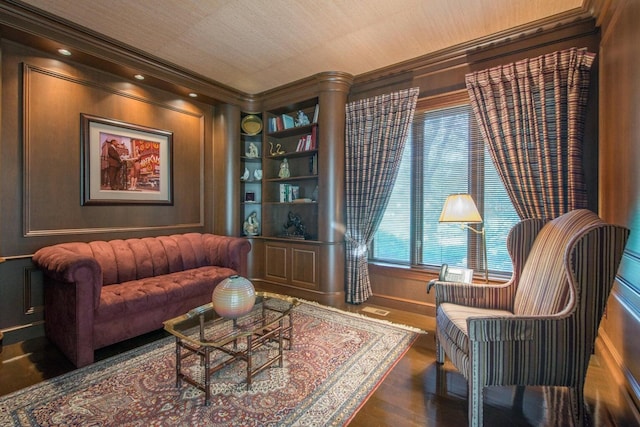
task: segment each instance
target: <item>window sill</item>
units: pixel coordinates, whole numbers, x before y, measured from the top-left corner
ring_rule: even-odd
[[[435,269],[423,268],[419,268],[408,266],[375,262],[369,262],[369,271],[373,274],[385,276],[391,276],[397,278],[416,280],[423,280],[427,281],[437,277],[439,272]]]
[[[415,280],[421,280],[428,281],[437,278],[440,270],[426,267],[421,268],[404,265],[391,264],[379,262],[368,262],[370,273],[382,276],[387,276],[404,279]],[[500,284],[505,283],[510,280],[510,276],[498,275],[490,275],[489,280],[491,284]],[[479,272],[475,272],[473,281],[479,283],[484,282],[484,276]]]

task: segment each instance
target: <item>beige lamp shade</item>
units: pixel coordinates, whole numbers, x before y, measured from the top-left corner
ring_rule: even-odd
[[[482,223],[483,221],[475,203],[469,194],[454,194],[448,196],[443,207],[439,221],[444,222],[471,223]]]

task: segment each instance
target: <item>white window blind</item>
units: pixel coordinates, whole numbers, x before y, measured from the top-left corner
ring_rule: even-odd
[[[439,218],[445,198],[452,193],[470,193],[478,206],[486,227],[487,237],[488,265],[491,271],[501,273],[511,272],[511,263],[506,248],[506,235],[518,218],[485,148],[469,105],[460,105],[452,107],[428,109],[416,112],[410,138],[405,149],[400,171],[392,192],[391,199],[373,242],[372,259],[385,262],[426,266],[438,266],[444,263],[479,270],[483,270],[481,236],[452,224],[439,223]]]

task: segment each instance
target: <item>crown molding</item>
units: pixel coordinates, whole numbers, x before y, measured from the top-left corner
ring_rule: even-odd
[[[184,96],[191,92],[197,92],[200,100],[214,105],[221,102],[240,105],[249,109],[256,101],[256,97],[207,78],[174,64],[169,63],[147,53],[65,20],[16,0],[6,0],[0,3],[0,35],[4,38],[39,49],[52,52],[62,46],[72,50],[74,61],[103,70],[133,80],[133,74],[140,73],[146,75],[145,83]]]

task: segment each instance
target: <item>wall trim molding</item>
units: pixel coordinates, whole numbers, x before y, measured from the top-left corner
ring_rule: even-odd
[[[201,221],[197,223],[173,225],[159,226],[131,227],[111,227],[89,228],[65,229],[59,229],[41,230],[29,231],[25,233],[25,237],[39,237],[50,236],[73,235],[79,235],[103,233],[118,233],[127,232],[150,231],[170,231],[196,228],[200,228],[204,226],[204,222]],[[5,259],[9,259],[13,257],[5,257]]]

